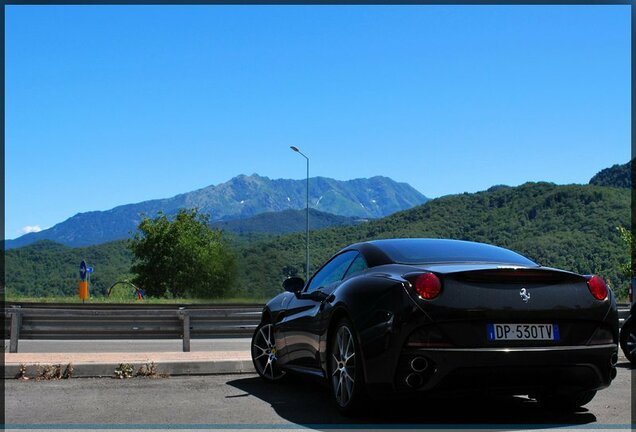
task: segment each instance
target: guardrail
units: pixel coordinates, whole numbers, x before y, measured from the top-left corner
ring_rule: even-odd
[[[190,352],[190,338],[198,338],[251,336],[260,320],[262,305],[240,306],[233,305],[160,308],[156,310],[153,306],[115,308],[111,305],[104,307],[94,305],[79,307],[25,307],[14,305],[5,309],[5,339],[9,338],[10,342],[9,350],[12,354],[18,352],[18,344],[21,339],[183,339],[183,352]]]
[[[17,353],[19,339],[52,339],[56,340],[73,339],[183,339],[183,352],[190,352],[190,338],[201,338],[251,336],[259,322],[263,305],[191,305],[186,306],[164,305],[148,305],[143,307],[136,305],[23,305],[12,304],[4,310],[5,328],[4,337],[10,339],[10,353]],[[619,305],[619,321],[621,325],[629,313],[629,305]]]

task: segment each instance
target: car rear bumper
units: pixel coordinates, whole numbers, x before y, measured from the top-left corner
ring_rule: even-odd
[[[394,390],[432,392],[436,394],[478,390],[488,390],[502,393],[517,394],[529,394],[538,392],[569,393],[601,389],[609,386],[616,373],[617,345],[610,345],[565,347],[523,348],[420,349],[403,351],[398,362],[393,381]],[[413,361],[420,358],[413,367]]]

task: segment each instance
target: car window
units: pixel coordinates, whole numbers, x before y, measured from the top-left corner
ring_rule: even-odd
[[[487,244],[447,239],[387,239],[370,242],[380,247],[385,254],[395,263],[402,264],[461,263],[471,262],[476,263],[496,263],[529,266],[539,266],[522,255],[507,249]]]
[[[348,251],[335,257],[320,270],[312,279],[307,289],[307,292],[311,292],[315,290],[328,285],[334,282],[341,280],[352,262],[359,253],[355,251]]]
[[[347,271],[343,278],[347,278],[355,274],[365,270],[368,268],[366,261],[360,253],[354,260]]]

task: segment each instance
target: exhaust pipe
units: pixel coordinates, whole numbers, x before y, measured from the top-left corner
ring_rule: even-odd
[[[428,362],[426,358],[422,357],[416,357],[411,361],[410,365],[412,370],[415,372],[421,373],[422,372],[428,368]]]
[[[616,365],[618,361],[618,357],[617,353],[614,353],[610,358],[610,363],[612,367],[616,366]]]
[[[410,373],[405,379],[405,381],[408,387],[412,388],[416,388],[422,385],[423,383],[423,379],[420,374],[414,373]]]

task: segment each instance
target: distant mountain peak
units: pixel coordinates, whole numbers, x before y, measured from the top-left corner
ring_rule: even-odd
[[[261,176],[256,173],[249,175],[244,174],[240,174],[230,179],[230,182],[234,180],[244,180],[242,181],[248,180],[246,181],[253,180],[269,180],[269,178],[265,176]]]

